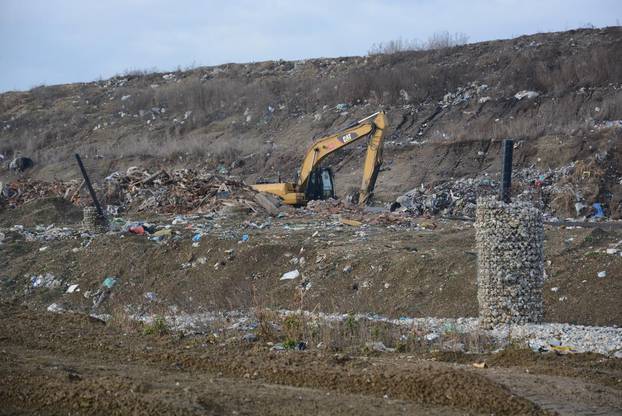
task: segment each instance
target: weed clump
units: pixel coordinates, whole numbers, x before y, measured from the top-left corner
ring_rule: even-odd
[[[153,321],[153,322],[149,324],[145,324],[143,331],[143,335],[156,336],[163,336],[169,334],[170,330],[163,316],[156,316]]]

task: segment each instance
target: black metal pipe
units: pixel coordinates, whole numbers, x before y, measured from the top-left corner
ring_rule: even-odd
[[[500,200],[506,203],[511,203],[511,181],[512,169],[513,147],[513,140],[507,139],[503,141],[502,153],[501,180],[499,192],[499,200]]]
[[[79,166],[86,185],[94,204],[98,214],[102,219],[104,216],[103,212],[91,183],[86,171],[79,154],[76,153],[75,156]]]

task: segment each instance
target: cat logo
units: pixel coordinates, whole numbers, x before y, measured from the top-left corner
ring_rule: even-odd
[[[350,142],[358,137],[358,136],[356,133],[352,132],[340,137],[339,140],[340,141],[345,144]]]

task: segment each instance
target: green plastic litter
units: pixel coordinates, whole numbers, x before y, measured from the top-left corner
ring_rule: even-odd
[[[115,277],[106,277],[103,282],[103,286],[110,289],[114,286],[115,286],[117,282],[117,278]]]

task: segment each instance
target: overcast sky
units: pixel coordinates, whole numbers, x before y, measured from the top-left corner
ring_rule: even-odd
[[[424,40],[437,31],[464,32],[471,42],[511,37],[539,32],[567,30],[591,24],[597,27],[619,25],[622,18],[622,0],[358,0],[354,1],[324,0],[239,0],[218,1],[206,0],[0,0],[0,91],[28,89],[36,85],[86,81],[108,77],[133,69],[152,69],[167,70],[194,65],[213,65],[230,62],[247,62],[277,59],[295,59],[366,54],[372,44],[399,38]]]

